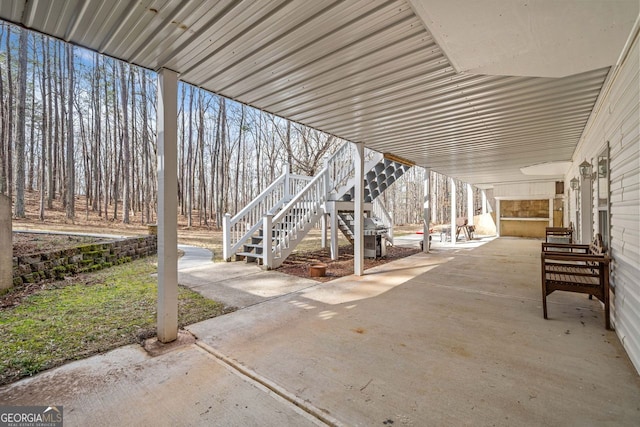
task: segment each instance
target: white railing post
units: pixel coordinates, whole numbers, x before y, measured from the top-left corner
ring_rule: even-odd
[[[231,261],[231,215],[228,213],[226,213],[223,218],[223,259],[227,262]]]
[[[272,269],[273,265],[274,255],[272,249],[272,226],[273,214],[266,214],[263,218],[263,258],[264,266],[268,269]]]
[[[325,191],[326,195],[325,199],[329,201],[329,195],[331,191],[331,187],[332,183],[330,168],[330,159],[328,155],[325,155],[323,159],[323,173],[326,174],[325,181]]]
[[[285,202],[288,202],[290,198],[291,194],[290,193],[290,168],[288,164],[286,164],[285,167],[284,191],[284,198]]]

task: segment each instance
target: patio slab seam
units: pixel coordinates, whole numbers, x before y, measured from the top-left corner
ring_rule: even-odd
[[[223,354],[212,347],[201,341],[197,341],[194,345],[212,357],[219,363],[231,372],[260,389],[273,397],[276,396],[298,409],[298,412],[305,416],[318,425],[336,427],[344,425],[336,419],[330,416],[327,411],[313,406],[310,402],[303,400],[286,390],[286,389],[262,376],[239,362]]]

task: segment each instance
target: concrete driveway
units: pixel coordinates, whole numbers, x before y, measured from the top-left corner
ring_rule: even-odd
[[[300,288],[263,298],[235,312],[187,327],[199,339],[152,358],[137,346],[130,346],[59,368],[0,389],[1,404],[64,404],[66,425],[341,425],[559,425],[596,425],[635,426],[640,424],[640,380],[613,331],[605,331],[601,305],[583,295],[556,293],[549,297],[549,321],[542,318],[539,276],[540,241],[502,238],[477,247],[473,244],[413,256],[368,270],[364,277],[348,277],[321,284],[303,283]],[[216,264],[209,273],[219,277],[223,268],[238,268],[232,264]],[[248,295],[258,284],[249,276],[244,281]],[[272,281],[278,281],[279,273],[269,272]]]

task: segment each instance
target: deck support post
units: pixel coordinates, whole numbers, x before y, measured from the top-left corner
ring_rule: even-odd
[[[430,169],[426,168],[425,172],[424,187],[424,203],[423,207],[424,211],[423,241],[423,250],[425,253],[429,253],[430,247],[430,232],[431,212],[430,201],[431,197],[430,174]]]
[[[157,336],[159,341],[165,343],[177,340],[178,326],[178,305],[177,296],[178,292],[177,269],[177,88],[178,76],[176,72],[166,69],[161,69],[158,76],[157,127],[157,168],[158,190],[158,290],[157,313]]]
[[[10,289],[13,285],[13,271],[12,218],[12,214],[11,210],[12,206],[12,202],[10,198],[0,193],[0,240],[2,243],[2,248],[0,248],[0,289]]]
[[[483,215],[487,213],[487,201],[486,190],[482,189],[484,190],[481,190],[482,203],[481,201],[482,207],[482,213]]]
[[[467,202],[467,211],[468,225],[474,225],[474,206],[473,193],[473,189],[471,184],[466,184]]]
[[[335,202],[330,202],[332,203],[328,203],[330,208],[329,207],[330,216],[329,214],[330,224],[330,247],[331,259],[334,261],[338,259],[339,255],[338,235],[339,231],[338,212]]]
[[[451,221],[451,228],[450,237],[452,247],[456,242],[456,227],[457,229],[456,222],[457,222],[456,211],[457,198],[456,191],[456,184],[454,178],[449,178],[450,182],[450,205],[451,213],[450,211]]]
[[[364,274],[364,143],[355,143],[356,148],[354,160],[355,176],[354,226],[354,275],[361,276]]]

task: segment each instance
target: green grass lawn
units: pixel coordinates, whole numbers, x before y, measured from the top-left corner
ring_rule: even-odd
[[[155,335],[156,321],[157,281],[153,274],[156,270],[156,257],[132,262],[98,272],[79,276],[70,281],[55,282],[25,298],[16,306],[0,310],[0,385],[62,364],[68,361],[80,359],[124,345],[138,342]],[[186,288],[179,287],[179,325],[183,326],[223,314],[225,309],[222,304],[209,300]]]

